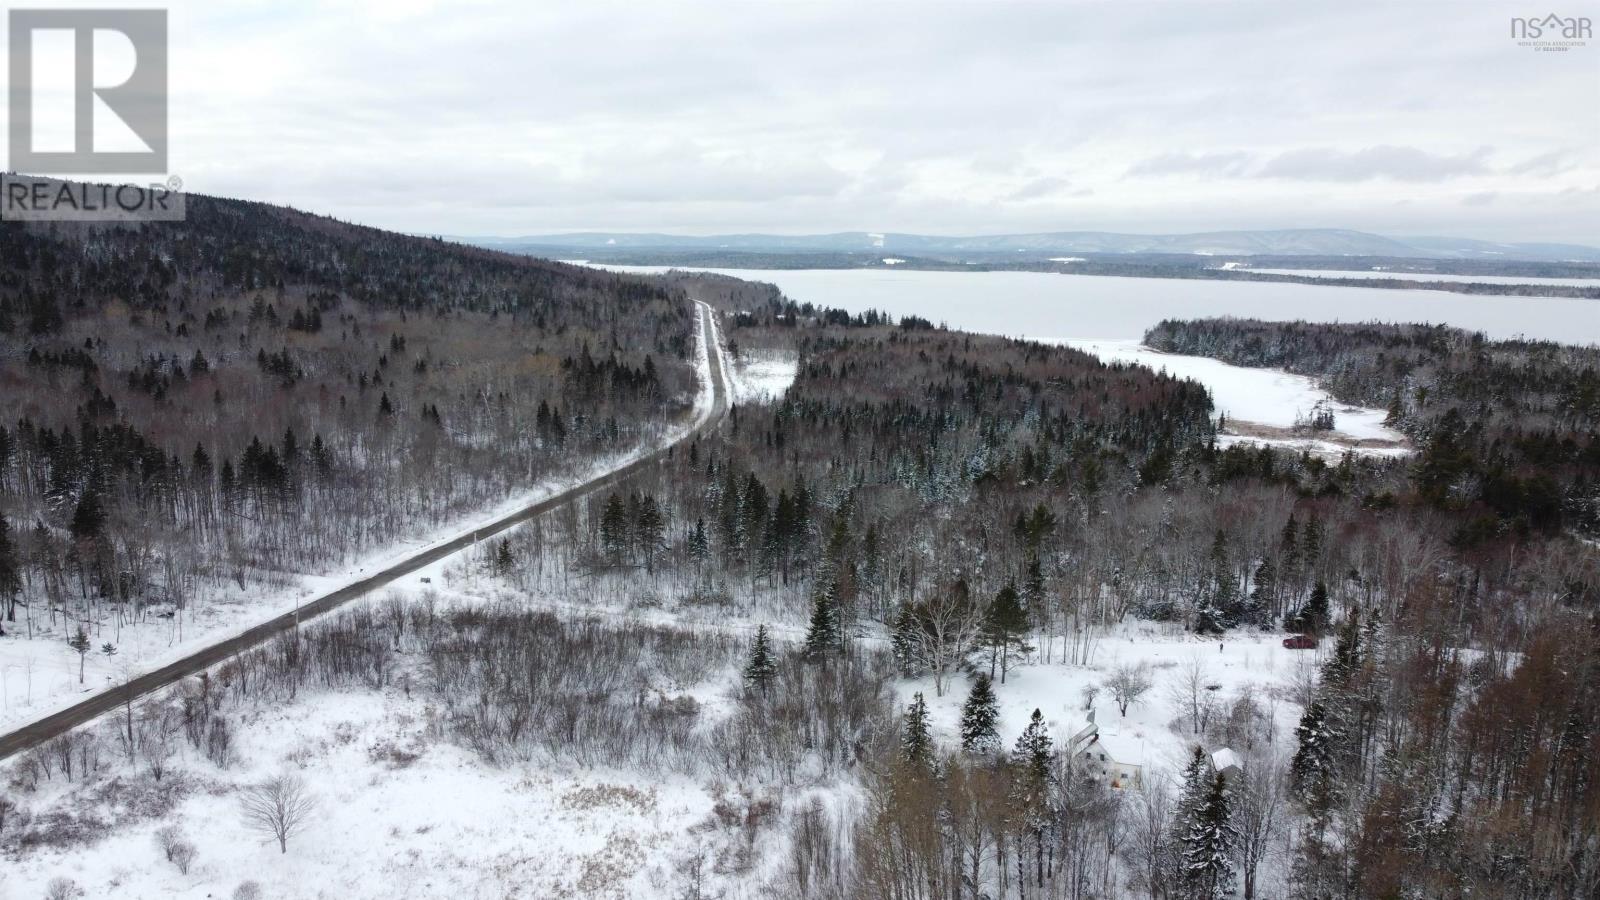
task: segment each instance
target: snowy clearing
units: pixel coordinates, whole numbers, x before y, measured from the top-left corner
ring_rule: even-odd
[[[1224,435],[1230,443],[1257,443],[1338,454],[1350,449],[1375,455],[1405,455],[1405,436],[1385,425],[1386,411],[1341,404],[1308,377],[1277,370],[1236,366],[1212,358],[1163,353],[1135,341],[1045,339],[1094,354],[1104,361],[1137,364],[1202,383],[1211,393],[1215,404],[1214,415],[1240,425],[1259,425],[1271,429],[1292,429],[1321,404],[1332,410],[1335,417],[1335,432],[1312,439],[1298,435],[1251,434],[1248,428],[1239,428],[1240,434]],[[1382,446],[1360,446],[1358,442],[1382,442]]]
[[[774,402],[780,399],[794,382],[798,372],[798,359],[794,354],[777,350],[757,350],[745,349],[738,360],[731,364],[728,370],[733,401],[742,405]]]

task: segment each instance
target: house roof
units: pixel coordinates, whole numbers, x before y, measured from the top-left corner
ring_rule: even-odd
[[[1223,748],[1211,753],[1213,769],[1220,772],[1230,768],[1242,768],[1242,764],[1237,754],[1229,748]]]

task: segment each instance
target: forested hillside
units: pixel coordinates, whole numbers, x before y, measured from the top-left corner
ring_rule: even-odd
[[[635,279],[364,228],[263,204],[191,196],[186,222],[134,225],[0,224],[0,592],[6,631],[85,631],[96,644],[115,641],[116,626],[158,614],[179,623],[193,598],[285,584],[299,574],[329,571],[401,538],[413,538],[603,454],[635,446],[675,419],[692,394],[693,311],[680,294]]]
[[[1110,369],[1070,351],[795,305],[775,293],[739,287],[728,340],[742,352],[791,345],[799,357],[794,385],[772,405],[741,409],[721,436],[680,457],[677,473],[595,503],[586,522],[554,523],[516,556],[544,560],[536,547],[578,546],[572,565],[647,607],[660,603],[788,624],[794,639],[777,657],[828,667],[885,637],[903,676],[932,689],[871,738],[868,812],[851,822],[855,843],[802,869],[808,896],[1208,896],[1229,886],[1248,897],[1587,896],[1600,884],[1599,705],[1587,694],[1600,657],[1594,622],[1600,575],[1594,550],[1526,511],[1467,496],[1444,502],[1435,492],[1436,436],[1415,462],[1347,456],[1337,463],[1250,446],[1214,448],[1202,392],[1145,370]],[[1328,648],[1298,682],[1222,694],[1198,659],[1169,674],[1123,665],[1094,688],[1134,704],[1157,684],[1179,712],[1171,727],[1205,749],[1234,747],[1248,760],[1226,801],[1211,797],[1210,767],[1171,763],[1172,781],[1138,793],[1075,778],[1073,753],[1041,726],[997,735],[991,708],[1012,666],[1097,665],[1100,650],[1136,621],[1169,622],[1228,644],[1257,629],[1324,636]],[[1568,453],[1561,476],[1582,484],[1593,425],[1561,398],[1592,375],[1585,351],[1534,346],[1518,365],[1526,380],[1476,397],[1478,414],[1501,430],[1484,448],[1527,448],[1530,434]],[[1400,415],[1426,436],[1440,435],[1456,389],[1412,392]],[[929,738],[928,708],[963,703],[960,747],[940,746]],[[1540,477],[1523,449],[1503,449],[1502,484]],[[523,590],[571,576],[541,561],[508,577]],[[1298,727],[1275,724],[1282,703]]]
[[[1527,341],[1491,341],[1481,335],[1441,326],[1377,323],[1342,325],[1225,319],[1161,323],[1145,336],[1151,346],[1172,352],[1216,357],[1238,365],[1276,367],[1315,377],[1333,396],[1350,403],[1389,409],[1390,422],[1413,437],[1422,449],[1411,474],[1419,499],[1440,508],[1474,513],[1458,537],[1472,541],[1507,529],[1570,530],[1600,536],[1600,348]]]

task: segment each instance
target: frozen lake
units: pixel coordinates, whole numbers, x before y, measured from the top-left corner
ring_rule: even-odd
[[[1566,298],[1481,296],[1434,291],[1249,282],[1110,277],[1026,272],[949,272],[902,270],[765,270],[699,269],[777,285],[790,299],[859,312],[875,308],[897,317],[912,314],[959,329],[1070,344],[1109,361],[1135,362],[1200,382],[1212,393],[1216,413],[1238,422],[1286,429],[1320,401],[1335,406],[1337,437],[1355,441],[1395,441],[1402,436],[1383,426],[1384,412],[1340,405],[1307,378],[1275,370],[1235,367],[1210,358],[1157,353],[1139,344],[1145,330],[1163,319],[1229,316],[1275,320],[1428,322],[1486,332],[1492,339],[1517,337],[1600,344],[1600,301]],[[1261,441],[1328,453],[1341,452],[1340,446],[1320,440],[1254,437]],[[603,268],[644,273],[667,272],[668,266],[607,266]],[[1386,454],[1404,451],[1393,448],[1361,451]]]
[[[1445,323],[1503,339],[1520,336],[1574,343],[1600,344],[1600,300],[1470,295],[1436,291],[1266,283],[1091,276],[1032,272],[953,272],[886,269],[820,270],[766,270],[702,269],[777,284],[791,299],[859,312],[871,308],[899,316],[914,314],[958,329],[1015,336],[1049,336],[1089,340],[1136,340],[1161,319],[1230,316],[1272,320],[1371,321]],[[618,271],[661,272],[669,267],[605,266]]]

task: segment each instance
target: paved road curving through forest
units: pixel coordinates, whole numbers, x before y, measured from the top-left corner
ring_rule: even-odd
[[[712,399],[710,413],[680,439],[586,482],[561,491],[484,526],[467,531],[446,542],[421,551],[360,580],[300,605],[297,609],[261,623],[240,634],[211,645],[115,687],[105,689],[73,705],[0,736],[0,760],[39,745],[97,717],[207,669],[295,627],[300,622],[327,613],[466,548],[477,541],[495,535],[618,482],[646,468],[663,462],[675,447],[698,437],[716,426],[728,410],[728,389],[713,313],[709,306],[696,300],[703,342],[707,349]]]

